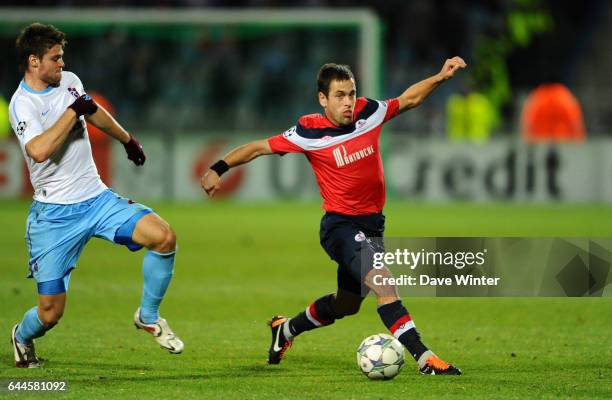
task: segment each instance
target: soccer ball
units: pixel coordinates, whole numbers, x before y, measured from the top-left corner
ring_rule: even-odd
[[[360,369],[369,379],[378,380],[382,379],[386,380],[394,378],[400,371],[404,364],[404,349],[401,343],[391,335],[381,333],[370,336],[364,339],[361,343],[357,351],[357,362]]]

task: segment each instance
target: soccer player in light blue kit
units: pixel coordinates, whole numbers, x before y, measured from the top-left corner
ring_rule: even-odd
[[[129,159],[139,166],[144,164],[146,158],[141,145],[112,118],[109,113],[85,94],[82,83],[74,73],[64,71],[63,50],[66,43],[64,34],[53,26],[34,23],[24,28],[16,42],[19,66],[24,76],[9,105],[10,121],[27,163],[34,192],[34,198],[26,223],[26,241],[30,257],[29,262],[30,276],[36,280],[38,291],[38,305],[28,310],[20,323],[13,327],[11,339],[17,367],[34,368],[41,366],[35,351],[34,340],[55,326],[63,315],[70,276],[85,245],[93,236],[127,246],[132,252],[147,247],[142,267],[144,283],[141,303],[134,316],[134,322],[137,327],[151,333],[160,346],[172,353],[182,353],[183,344],[157,312],[173,274],[176,245],[175,234],[169,225],[149,208],[122,197],[107,188],[100,178],[93,160],[86,121],[123,143]]]

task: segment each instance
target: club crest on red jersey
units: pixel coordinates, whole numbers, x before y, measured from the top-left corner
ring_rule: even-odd
[[[285,137],[290,137],[296,134],[296,126],[293,126],[284,132],[283,135]]]

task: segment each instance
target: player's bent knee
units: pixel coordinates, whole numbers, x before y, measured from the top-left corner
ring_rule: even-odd
[[[159,239],[152,245],[151,249],[158,252],[165,253],[170,252],[175,250],[176,246],[176,235],[172,228],[168,227],[162,227],[160,232]]]
[[[41,310],[39,317],[46,330],[50,329],[56,325],[63,316],[63,310],[53,309],[49,309],[47,310]]]
[[[164,251],[171,251],[175,250],[176,246],[176,235],[172,228],[168,227],[167,232],[166,230],[163,244],[166,250]]]
[[[43,295],[39,296],[38,313],[39,320],[47,330],[56,325],[62,317],[64,312],[66,301],[65,293],[61,293],[54,295]]]
[[[359,312],[361,303],[356,305],[348,306],[343,308],[341,311],[342,315],[345,316],[349,316],[357,314]]]
[[[361,299],[357,300],[352,299],[348,299],[340,300],[336,297],[334,302],[332,304],[333,311],[338,315],[338,319],[347,316],[355,315],[359,312],[362,301]]]

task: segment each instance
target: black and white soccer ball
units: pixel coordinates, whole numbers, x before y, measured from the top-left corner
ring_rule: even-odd
[[[382,379],[386,380],[394,378],[401,370],[404,364],[404,348],[400,342],[393,336],[381,333],[366,337],[361,343],[357,351],[357,362],[360,369],[369,379],[378,380]]]

